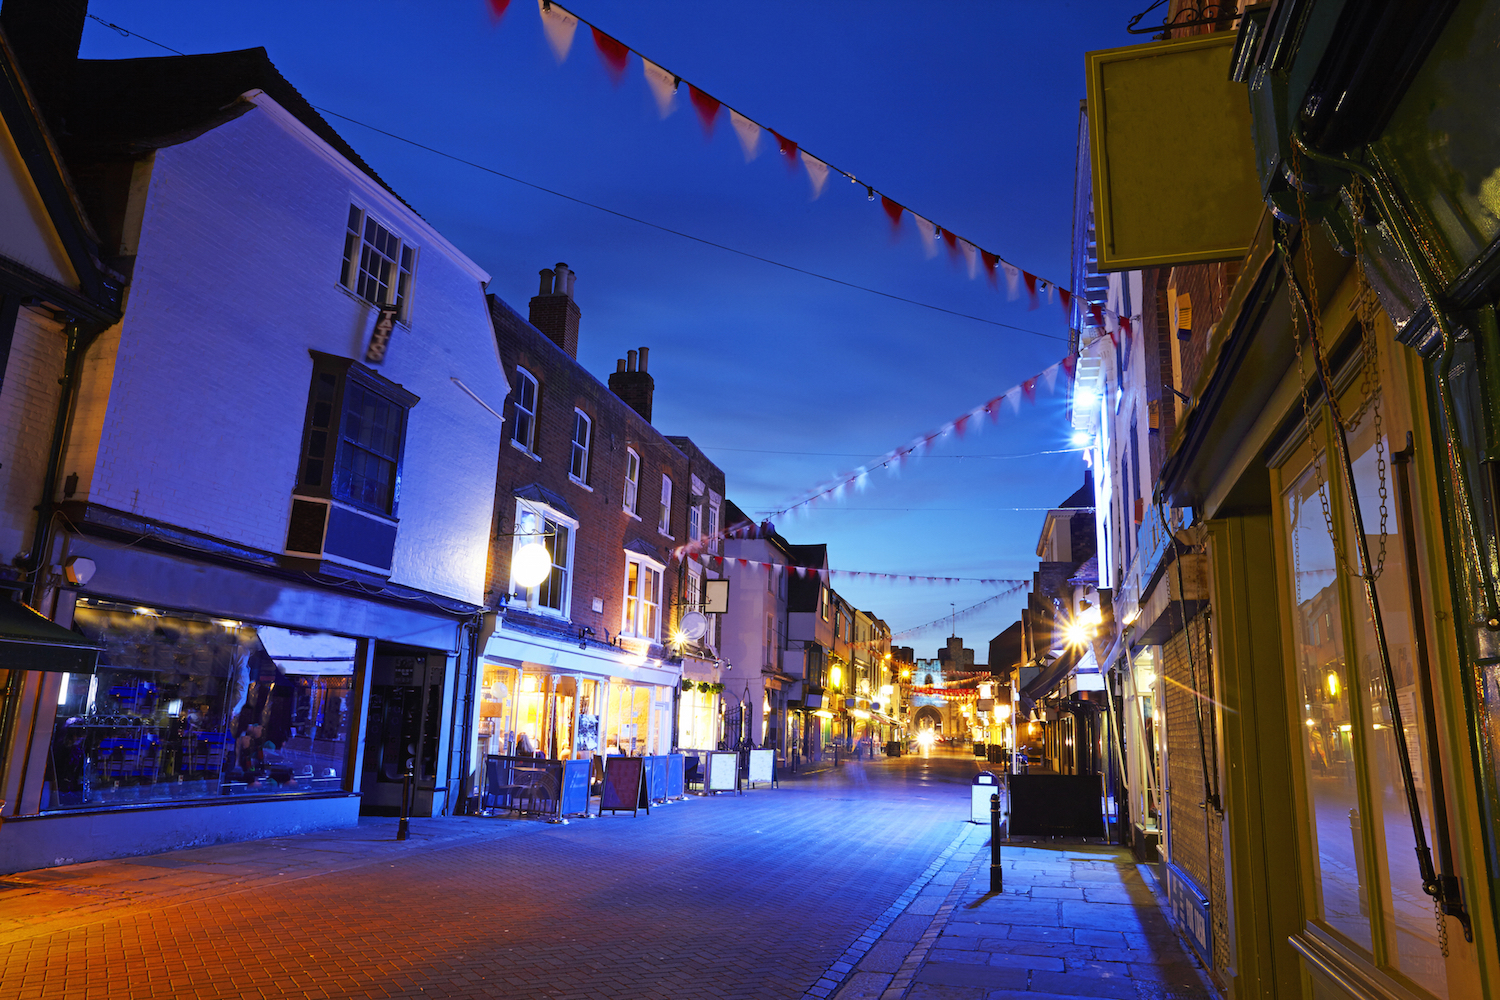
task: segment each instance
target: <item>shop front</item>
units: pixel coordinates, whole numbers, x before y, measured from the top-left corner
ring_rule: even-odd
[[[54,592],[52,621],[98,657],[74,669],[19,669],[9,678],[10,706],[6,739],[0,857],[10,871],[321,828],[352,826],[361,812],[398,807],[402,778],[409,767],[417,780],[414,815],[432,814],[435,789],[449,778],[450,718],[467,608],[455,605],[453,616],[352,597],[346,592],[188,560],[91,537],[72,537],[72,552],[89,557],[99,568],[87,585]],[[408,640],[400,646],[386,644],[392,634]]]
[[[477,753],[507,756],[541,755],[554,760],[589,759],[597,755],[666,755],[673,749],[674,713],[681,676],[673,664],[607,644],[574,640],[508,627],[503,621],[484,646],[481,665]],[[682,713],[694,706],[691,719],[678,716],[677,723],[707,724],[684,691]]]

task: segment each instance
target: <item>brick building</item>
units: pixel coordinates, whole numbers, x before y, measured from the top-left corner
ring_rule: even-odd
[[[573,295],[575,273],[561,263],[544,270],[526,319],[494,295],[489,301],[494,333],[507,378],[514,386],[494,492],[494,527],[485,603],[501,614],[484,648],[480,693],[480,752],[507,753],[530,747],[556,758],[586,757],[598,753],[664,753],[677,743],[676,720],[685,663],[696,663],[695,677],[717,658],[712,627],[695,641],[675,632],[683,615],[701,604],[705,578],[718,575],[680,556],[679,548],[717,530],[724,493],[723,474],[686,438],[667,439],[650,424],[655,385],[647,348],[629,351],[605,385],[581,366],[576,358],[581,312]],[[541,540],[552,568],[540,585],[526,589],[512,578],[515,553]]]

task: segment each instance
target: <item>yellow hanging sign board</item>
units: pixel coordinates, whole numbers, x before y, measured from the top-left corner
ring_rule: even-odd
[[[1263,210],[1246,88],[1229,79],[1235,33],[1221,32],[1177,40],[1093,52],[1086,54],[1088,119],[1098,265],[1100,272],[1244,258]]]

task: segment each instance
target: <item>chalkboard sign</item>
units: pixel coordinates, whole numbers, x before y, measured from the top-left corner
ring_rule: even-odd
[[[711,793],[723,791],[740,791],[739,778],[738,754],[734,752],[709,752],[708,757],[707,779],[704,791]]]
[[[753,749],[748,752],[748,782],[752,788],[756,782],[770,783],[775,787],[776,781],[774,764],[776,752],[772,749]]]
[[[685,755],[681,753],[668,754],[667,785],[667,797],[671,799],[685,799]]]
[[[636,757],[610,756],[605,761],[603,785],[599,809],[601,817],[605,810],[613,812],[628,810],[637,815],[640,808],[644,807],[649,815],[650,801],[646,784],[645,759]]]
[[[649,795],[652,802],[664,802],[667,797],[667,785],[668,761],[665,755],[646,757]]]
[[[587,815],[589,808],[590,760],[570,760],[563,763],[563,779],[559,812],[559,816],[578,815]]]

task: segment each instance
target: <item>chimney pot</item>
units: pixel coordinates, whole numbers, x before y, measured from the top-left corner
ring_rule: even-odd
[[[617,364],[616,373],[622,373],[626,371],[626,363],[625,359],[617,359]]]
[[[631,372],[637,371],[637,352],[634,350],[629,350],[627,353],[628,364],[627,365],[626,371]]]
[[[647,372],[648,356],[649,348],[642,346],[639,350],[639,360],[638,371],[643,373]]]
[[[579,323],[581,312],[571,296],[572,276],[565,263],[559,262],[554,268],[539,270],[540,286],[538,294],[531,299],[528,317],[532,325],[576,360]]]

